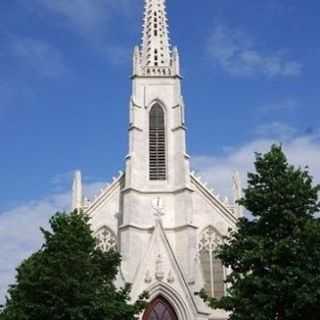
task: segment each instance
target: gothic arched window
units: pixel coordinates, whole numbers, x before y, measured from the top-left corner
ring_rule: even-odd
[[[155,104],[152,108],[150,112],[149,119],[149,174],[150,180],[166,180],[166,147],[165,124],[165,116],[163,108],[159,104]]]
[[[174,310],[170,304],[164,298],[160,297],[158,297],[151,302],[144,313],[143,320],[178,320],[177,316]]]
[[[108,227],[104,226],[98,230],[95,235],[97,248],[98,246],[102,251],[106,252],[110,250],[116,250],[117,248],[117,243],[116,238],[114,234]]]
[[[218,231],[212,226],[208,226],[203,232],[200,239],[199,246],[200,259],[204,281],[205,281],[205,289],[209,295],[218,299],[224,296],[225,292],[225,288],[224,279],[225,281],[224,268],[220,260],[215,255],[215,251],[218,245],[222,243],[222,238]]]

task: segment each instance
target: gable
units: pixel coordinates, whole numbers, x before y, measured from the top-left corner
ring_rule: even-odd
[[[191,183],[194,190],[193,196],[194,214],[194,222],[200,230],[204,229],[207,225],[214,225],[222,234],[226,234],[227,230],[230,228],[234,228],[237,221],[237,217],[233,211],[231,206],[223,202],[204,184],[191,173]]]
[[[149,241],[135,275],[133,282],[132,293],[133,299],[136,299],[143,290],[148,291],[152,300],[159,295],[163,296],[179,309],[180,307],[181,318],[188,319],[195,318],[195,315],[201,313],[198,309],[194,294],[188,285],[182,270],[176,258],[160,221],[157,221]]]
[[[120,173],[118,177],[114,179],[112,183],[101,190],[101,193],[94,198],[85,211],[86,215],[87,213],[91,219],[90,221],[92,228],[94,232],[100,229],[101,227],[106,226],[112,230],[114,234],[118,235],[118,225],[120,208],[121,196],[121,192],[124,182],[124,174]]]

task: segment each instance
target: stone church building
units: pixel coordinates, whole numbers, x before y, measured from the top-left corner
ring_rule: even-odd
[[[182,83],[178,50],[170,44],[165,0],[145,0],[143,34],[142,44],[134,49],[132,81],[132,93],[129,106],[129,147],[128,154],[125,158],[125,169],[91,201],[82,195],[81,172],[76,172],[73,185],[73,209],[83,209],[91,218],[92,227],[97,239],[98,244],[104,251],[113,248],[119,250],[123,259],[117,283],[120,287],[126,283],[132,283],[132,300],[136,299],[145,289],[150,295],[150,305],[140,319],[147,320],[164,320],[227,319],[227,314],[221,310],[211,310],[194,293],[204,287],[213,297],[220,297],[225,294],[226,288],[224,282],[227,272],[212,253],[229,228],[233,228],[242,211],[237,205],[223,201],[190,170],[190,160],[186,148],[185,107],[181,89]],[[236,175],[233,182],[234,186],[235,200],[240,196],[240,186],[239,179]]]

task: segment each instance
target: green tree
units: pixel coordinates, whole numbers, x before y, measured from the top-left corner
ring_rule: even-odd
[[[229,287],[227,296],[219,301],[208,297],[205,292],[201,292],[202,297],[214,308],[221,308],[231,312],[230,319],[235,320],[320,320],[320,222],[316,215],[319,211],[319,205],[318,194],[320,189],[319,185],[314,186],[310,175],[307,169],[295,168],[289,165],[281,147],[273,145],[270,152],[264,155],[256,154],[255,168],[257,172],[248,174],[248,186],[244,191],[244,196],[238,203],[243,206],[252,214],[252,218],[241,218],[237,225],[237,229],[231,232],[217,251],[217,257],[221,259],[224,265],[232,270],[226,281]]]
[[[17,269],[16,284],[9,289],[7,301],[0,316],[1,320],[90,320],[133,320],[144,309],[146,294],[142,294],[136,303],[130,304],[129,298],[130,288],[129,284],[122,289],[117,289],[114,284],[120,262],[120,254],[114,251],[103,252],[96,247],[96,242],[90,229],[89,218],[85,215],[74,212],[70,214],[58,213],[50,219],[51,231],[42,230],[45,240],[41,249],[23,262]]]

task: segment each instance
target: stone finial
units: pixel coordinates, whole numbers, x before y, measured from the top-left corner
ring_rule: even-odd
[[[90,205],[91,204],[90,200],[86,197],[84,197],[83,204],[83,208],[87,209]]]
[[[140,50],[138,46],[135,46],[134,50],[133,59],[133,75],[139,75],[140,73],[141,62],[140,59],[141,59],[140,54]]]
[[[180,76],[180,59],[179,52],[177,47],[174,47],[173,50],[173,55],[172,53],[173,58],[173,62],[175,74],[179,76]]]
[[[234,202],[235,212],[239,218],[240,217],[241,217],[243,212],[242,207],[237,204],[237,201],[241,199],[242,195],[241,179],[240,174],[238,171],[236,171],[232,179],[232,186],[234,198]]]
[[[240,199],[242,195],[241,184],[240,172],[236,171],[232,178],[233,186],[234,200],[236,201]]]
[[[74,174],[72,189],[72,210],[76,210],[79,211],[81,210],[83,205],[82,200],[82,182],[81,171],[77,170]]]

